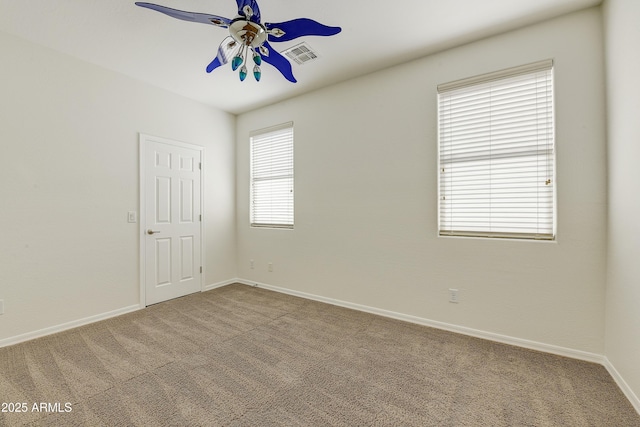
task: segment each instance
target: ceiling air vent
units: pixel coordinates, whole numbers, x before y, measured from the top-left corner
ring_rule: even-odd
[[[314,60],[318,59],[318,55],[306,42],[302,42],[282,52],[283,55],[294,61],[298,64],[304,64]]]

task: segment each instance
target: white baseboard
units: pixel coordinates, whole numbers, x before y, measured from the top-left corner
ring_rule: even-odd
[[[637,403],[638,399],[633,393],[607,359],[602,355],[547,344],[488,332],[405,314],[307,293],[239,278],[235,278],[208,285],[203,288],[203,292],[226,286],[235,283],[260,287],[277,292],[291,295],[365,312],[457,333],[507,344],[572,358],[601,364],[605,366],[627,394],[631,393]],[[128,307],[50,327],[20,335],[0,340],[0,347],[4,347],[103,320],[125,314],[144,308],[139,305],[133,305]]]
[[[255,286],[281,293],[352,309],[435,328],[497,342],[543,352],[599,364],[604,366],[638,413],[640,414],[640,398],[636,395],[605,355],[598,354],[512,337],[441,322],[404,314],[367,306],[329,298],[249,280],[241,279],[236,279],[235,282],[250,286]]]
[[[238,278],[235,282],[247,285],[260,287],[282,293],[352,309],[434,328],[492,341],[562,356],[600,364],[604,364],[605,359],[603,355],[523,339],[441,322],[419,317],[349,302],[334,299],[257,282]]]
[[[0,348],[12,345],[49,335],[65,331],[71,329],[122,315],[139,310],[143,308],[138,304],[131,306],[92,316],[46,328],[20,335],[0,340]]]
[[[236,283],[240,283],[240,279],[235,278],[237,279],[232,279],[208,285],[205,286],[202,290],[202,292],[210,291],[211,290],[222,287],[232,284]]]
[[[45,328],[16,336],[3,339],[0,340],[0,348],[17,344],[34,339],[68,330],[74,328],[115,317],[145,308],[144,305],[135,304],[131,306],[109,312],[96,315],[73,321]],[[232,279],[225,281],[216,283],[205,286],[202,291],[207,291],[235,283],[238,283],[238,279]]]
[[[630,402],[634,407],[636,411],[640,414],[640,399],[633,391],[626,382],[607,357],[604,357],[604,361],[603,364],[604,366]]]

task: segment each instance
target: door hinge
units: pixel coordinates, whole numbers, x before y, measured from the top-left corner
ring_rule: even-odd
[[[202,216],[200,213],[199,217],[199,221],[202,221]]]
[[[200,171],[202,168],[202,164],[203,163],[199,162],[199,167]]]
[[[201,265],[200,270],[201,275],[203,271],[203,267]]]

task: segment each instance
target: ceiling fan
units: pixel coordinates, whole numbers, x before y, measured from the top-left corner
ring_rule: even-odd
[[[262,61],[270,64],[280,71],[285,78],[293,83],[297,81],[293,75],[291,64],[288,60],[270,46],[269,42],[284,42],[304,36],[331,36],[340,33],[342,28],[326,26],[308,18],[302,18],[276,23],[262,23],[259,7],[255,0],[236,0],[238,8],[238,14],[235,18],[231,19],[216,15],[183,11],[145,2],[136,2],[135,5],[163,13],[171,17],[186,21],[207,24],[228,29],[229,34],[219,46],[217,56],[206,68],[207,74],[231,60],[231,67],[235,71],[239,68],[240,81],[244,81],[247,75],[246,63],[250,54],[254,62],[253,73],[255,79],[260,82]]]

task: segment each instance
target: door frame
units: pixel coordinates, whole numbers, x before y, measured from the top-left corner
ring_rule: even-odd
[[[200,161],[201,165],[199,169],[200,173],[200,200],[201,212],[204,212],[204,189],[205,185],[204,172],[204,157],[205,151],[204,147],[179,141],[151,135],[139,133],[139,223],[138,234],[139,256],[139,296],[140,300],[139,305],[141,309],[147,307],[146,300],[146,237],[144,233],[147,228],[146,219],[146,187],[145,183],[146,173],[146,155],[149,149],[150,143],[156,142],[178,147],[200,151]],[[205,228],[204,214],[202,214],[202,219],[200,222],[200,264],[202,267],[200,292],[204,291],[205,275],[205,266],[203,260],[206,259],[205,254],[205,246],[204,242]]]

